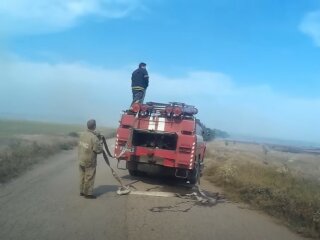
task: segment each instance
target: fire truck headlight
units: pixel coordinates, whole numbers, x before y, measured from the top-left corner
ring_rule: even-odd
[[[139,106],[141,107],[140,108],[141,112],[147,112],[149,107],[147,106],[149,105],[143,104]]]
[[[174,107],[173,112],[174,115],[176,116],[180,116],[182,113],[182,109],[179,107]]]
[[[133,112],[139,112],[141,108],[139,103],[134,103],[131,108]]]
[[[169,115],[172,113],[173,109],[173,107],[169,106],[168,105],[165,109],[166,114]]]

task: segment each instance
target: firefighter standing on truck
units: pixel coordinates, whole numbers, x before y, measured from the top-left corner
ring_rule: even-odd
[[[131,81],[132,79],[132,88],[133,100],[131,105],[134,103],[143,103],[145,97],[147,86],[148,88],[149,82],[149,78],[148,73],[146,69],[146,63],[143,63],[143,62],[139,64],[139,68],[135,70],[132,74]]]
[[[96,122],[93,118],[87,122],[87,131],[82,133],[80,136],[79,142],[78,155],[79,159],[80,181],[80,196],[83,196],[88,199],[94,199],[97,197],[93,193],[94,182],[96,173],[97,158],[97,154],[102,153],[103,149],[101,140],[99,140],[98,135],[95,131],[96,127]]]

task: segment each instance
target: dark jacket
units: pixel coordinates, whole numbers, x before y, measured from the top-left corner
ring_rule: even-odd
[[[141,88],[146,89],[148,87],[149,83],[149,78],[147,70],[143,68],[137,68],[132,74],[131,81],[132,79],[132,88],[141,89]]]

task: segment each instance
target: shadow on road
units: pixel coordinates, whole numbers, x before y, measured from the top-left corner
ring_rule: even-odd
[[[118,186],[114,185],[101,185],[97,187],[94,190],[94,194],[98,197],[109,192],[114,192],[118,190]]]
[[[123,175],[123,179],[130,180],[132,181],[128,184],[134,186],[135,183],[140,182],[144,183],[145,189],[136,189],[139,190],[152,191],[169,192],[181,194],[186,194],[190,193],[194,191],[191,185],[189,184],[184,183],[186,182],[175,178],[163,177],[156,175],[144,175],[137,177],[135,177],[128,175],[124,176]]]

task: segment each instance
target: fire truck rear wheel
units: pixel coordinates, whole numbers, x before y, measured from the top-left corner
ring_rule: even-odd
[[[200,182],[200,163],[198,162],[195,163],[195,167],[190,173],[190,179],[189,177],[190,184],[194,185],[195,184],[199,182]]]
[[[133,176],[139,176],[139,172],[140,173],[137,169],[137,163],[133,162],[134,161],[130,161],[126,164],[128,164],[127,167],[130,175]]]
[[[133,176],[139,176],[139,171],[135,170],[128,170],[130,175]]]

